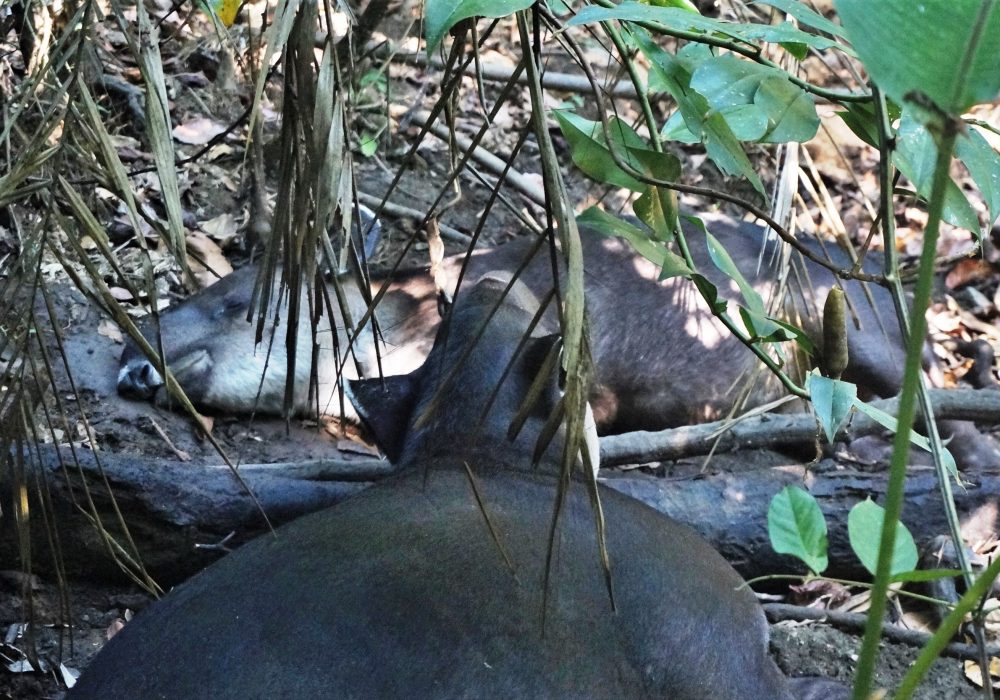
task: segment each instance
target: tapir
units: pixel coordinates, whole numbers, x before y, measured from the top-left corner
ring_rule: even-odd
[[[658,282],[659,268],[633,251],[627,243],[582,230],[586,300],[595,331],[590,338],[595,374],[590,398],[600,434],[662,429],[721,418],[731,412],[739,398],[746,409],[776,399],[783,389],[771,374],[760,371],[746,396],[741,396],[740,383],[757,362],[750,352],[723,327],[690,282],[677,276]],[[229,412],[281,413],[286,380],[285,327],[279,322],[269,356],[266,344],[254,347],[253,324],[246,322],[256,270],[249,266],[162,313],[160,326],[167,363],[192,400],[203,407]],[[366,327],[354,339],[352,359],[340,360],[333,347],[344,353],[349,344],[343,326],[338,324],[335,341],[327,318],[320,324],[315,393],[310,399],[311,328],[300,322],[293,408],[337,414],[342,406],[337,389],[338,369],[348,377],[404,374],[418,367],[428,353],[439,317],[436,288],[424,270],[411,270],[390,279],[373,280],[373,293],[388,285],[377,313],[383,343]],[[850,308],[847,337],[850,360],[843,379],[857,383],[862,397],[887,397],[897,393],[902,383],[904,349],[888,292],[879,286],[843,281]],[[703,215],[707,228],[724,246],[743,274],[765,298],[774,291],[777,264],[759,226],[719,215]],[[471,255],[464,279],[471,285],[488,270],[518,271],[531,256],[520,277],[539,298],[552,287],[552,272],[546,247],[524,237]],[[798,257],[792,267],[792,289],[778,314],[802,326],[817,347],[821,347],[822,301],[836,280],[827,269]],[[126,396],[165,399],[161,374],[131,342],[122,353],[118,382],[119,392]],[[1000,464],[1000,449],[970,423],[950,422],[941,426],[961,467]],[[689,226],[687,238],[696,265],[718,288],[723,299],[738,300],[738,287],[711,263],[704,235]],[[352,318],[359,319],[367,307],[356,287],[343,284]],[[841,251],[808,244],[843,269],[851,264]],[[466,256],[454,255],[442,263],[448,277],[455,281]],[[870,254],[866,272],[879,272],[879,262]]]
[[[69,695],[73,700],[119,698],[227,699],[270,698],[668,698],[676,700],[845,697],[842,687],[819,679],[787,679],[768,655],[768,629],[759,603],[734,570],[694,532],[637,501],[599,486],[610,566],[610,591],[600,561],[594,514],[585,485],[573,481],[558,516],[554,510],[560,445],[550,446],[536,469],[530,465],[534,440],[561,396],[554,371],[514,442],[507,440],[508,425],[556,339],[552,336],[533,337],[518,351],[538,303],[520,283],[504,298],[505,282],[486,275],[452,307],[447,342],[437,341],[421,369],[403,377],[363,380],[350,385],[361,417],[400,434],[400,474],[335,507],[302,518],[239,549],[180,586],[126,625],[93,660]],[[429,414],[426,409],[451,370],[446,398]],[[479,341],[473,339],[485,316],[499,307]],[[484,399],[496,390],[496,399],[484,418]],[[385,412],[402,420],[379,420]]]

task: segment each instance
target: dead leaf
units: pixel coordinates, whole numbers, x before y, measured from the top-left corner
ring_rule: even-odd
[[[802,584],[789,586],[792,595],[791,600],[794,604],[818,607],[831,608],[839,605],[849,598],[849,592],[846,587],[838,583],[821,579],[813,579]]]
[[[980,259],[966,259],[958,262],[947,274],[945,278],[945,285],[950,290],[978,281],[988,279],[992,273],[992,268],[988,263]]]
[[[199,117],[177,125],[172,132],[173,138],[181,143],[192,145],[204,145],[226,130],[225,125],[207,118]]]
[[[126,621],[121,618],[115,618],[106,629],[105,632],[106,639],[110,640],[113,637],[126,625]]]
[[[984,680],[981,667],[978,662],[971,660],[964,661],[964,670],[967,679],[978,687],[983,687]],[[994,689],[1000,688],[998,681],[1000,678],[1000,660],[996,657],[991,657],[989,663],[989,672],[991,684]]]
[[[122,344],[124,342],[122,333],[116,324],[109,320],[105,319],[100,322],[97,329],[98,334],[109,339],[118,344]]]
[[[214,425],[214,418],[210,416],[206,416],[201,414],[198,414],[197,418],[204,435],[211,435]]]
[[[236,237],[238,233],[236,222],[232,214],[227,212],[206,221],[201,224],[202,231],[223,248],[227,247]]]
[[[186,245],[188,252],[191,256],[190,265],[196,279],[203,288],[209,286],[230,273],[234,270],[220,248],[213,240],[203,233],[199,232],[190,232],[186,238]]]
[[[80,671],[75,668],[67,666],[64,664],[60,663],[58,669],[62,681],[68,689],[72,689],[80,676]]]

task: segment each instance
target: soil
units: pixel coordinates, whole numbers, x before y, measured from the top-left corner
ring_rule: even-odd
[[[846,633],[823,624],[806,624],[782,622],[771,626],[771,650],[780,668],[791,676],[819,676],[850,683],[856,668],[861,641],[859,637]],[[922,700],[958,700],[982,697],[982,692],[965,679],[961,660],[940,658],[933,665],[913,697]],[[883,642],[880,647],[879,662],[875,677],[875,687],[890,690],[898,685],[917,657],[919,650],[905,645]]]

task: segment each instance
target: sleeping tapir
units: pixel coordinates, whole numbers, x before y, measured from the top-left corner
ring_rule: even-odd
[[[538,470],[530,467],[533,441],[560,397],[554,374],[514,443],[506,439],[507,427],[556,338],[536,337],[514,353],[534,314],[532,293],[517,285],[501,304],[505,282],[487,276],[455,302],[448,342],[436,344],[421,370],[389,381],[394,390],[386,394],[380,380],[364,380],[351,386],[361,414],[375,421],[386,411],[400,417],[401,474],[333,508],[304,517],[241,548],[177,588],[125,626],[94,659],[69,695],[73,700],[119,698],[227,699],[268,698],[670,698],[674,700],[846,697],[841,686],[817,679],[787,680],[768,655],[768,629],[760,606],[734,570],[694,532],[628,497],[600,487],[614,594],[614,609],[599,559],[594,515],[584,485],[573,482],[556,524],[552,559],[548,560],[560,445],[551,445]],[[444,374],[458,367],[448,398],[417,427]],[[482,320],[500,303],[498,311],[464,363],[457,363]],[[480,421],[484,400],[501,384],[491,411]]]
[[[596,371],[591,400],[600,433],[663,429],[723,417],[735,407],[743,374],[756,367],[756,358],[715,319],[693,285],[679,276],[658,282],[659,269],[620,240],[605,238],[585,229],[583,237],[587,307],[595,329],[590,342]],[[162,314],[160,326],[168,365],[193,401],[206,408],[232,412],[281,413],[287,371],[284,350],[285,325],[279,324],[268,360],[267,343],[254,347],[252,324],[246,321],[256,270],[246,267]],[[849,364],[843,378],[858,383],[862,396],[892,396],[902,384],[903,345],[887,291],[868,284],[872,304],[859,282],[843,283],[858,325],[848,321]],[[374,280],[374,291],[389,286],[376,314],[385,343],[381,347],[382,372],[388,376],[413,371],[427,354],[438,319],[436,291],[427,273],[410,271],[394,278]],[[338,413],[337,370],[342,363],[346,377],[378,375],[374,334],[366,327],[353,343],[354,359],[338,364],[328,319],[319,331],[320,348],[316,369],[318,395],[309,400],[312,335],[307,322],[300,323],[294,397],[296,410]],[[765,299],[775,286],[774,255],[761,255],[763,229],[753,224],[711,214],[701,218]],[[801,325],[819,348],[822,301],[836,280],[825,268],[799,260],[795,266],[785,317]],[[132,343],[123,352],[117,384],[122,395],[166,398],[160,373]],[[955,436],[950,448],[961,466],[1000,464],[1000,450],[970,423],[942,424],[942,434]],[[517,270],[537,247],[527,238],[473,253],[465,278],[472,284],[488,270]],[[688,241],[698,269],[716,284],[724,298],[738,299],[737,287],[711,263],[703,234],[688,230]],[[544,246],[532,258],[520,278],[540,297],[552,286],[549,256]],[[760,371],[743,407],[760,405],[780,396],[781,387],[772,375]],[[344,283],[353,319],[360,319],[366,307],[358,289]],[[454,284],[465,255],[446,258],[443,265]],[[337,346],[342,354],[348,344],[344,329],[337,327]],[[849,267],[847,257],[831,249],[832,260],[840,267]],[[871,261],[867,271],[878,272],[877,262]]]

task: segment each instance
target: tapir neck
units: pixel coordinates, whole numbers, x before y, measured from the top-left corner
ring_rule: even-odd
[[[548,450],[538,464],[532,464],[532,454],[520,446],[506,440],[479,435],[471,439],[463,435],[462,445],[444,444],[434,447],[431,442],[422,443],[415,449],[406,449],[400,461],[400,472],[416,467],[423,469],[469,469],[473,475],[493,473],[499,471],[512,471],[553,475],[558,473],[559,467],[553,455],[558,454],[556,449]]]

